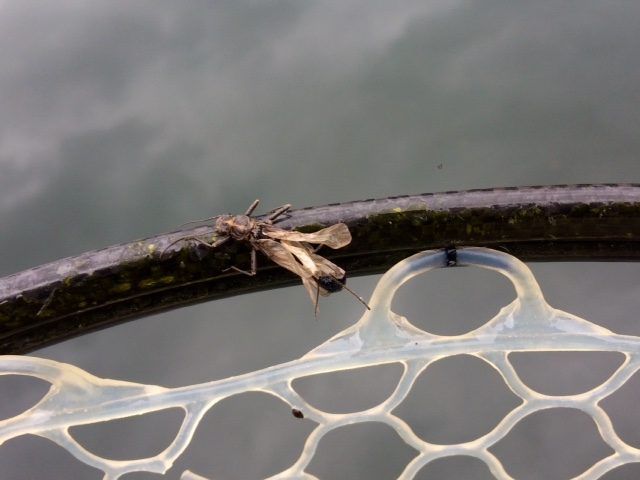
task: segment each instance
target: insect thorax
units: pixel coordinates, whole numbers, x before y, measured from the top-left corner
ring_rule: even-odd
[[[253,231],[256,226],[256,221],[250,217],[245,215],[239,215],[235,216],[229,215],[223,215],[217,218],[215,226],[217,232],[222,235],[228,235],[237,240],[246,240],[251,236]]]

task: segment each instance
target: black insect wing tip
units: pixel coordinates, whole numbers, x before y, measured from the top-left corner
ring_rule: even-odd
[[[322,276],[317,279],[318,285],[329,293],[333,293],[341,291],[346,283],[346,275],[341,278],[343,279],[338,279],[334,277],[328,275],[326,276]]]

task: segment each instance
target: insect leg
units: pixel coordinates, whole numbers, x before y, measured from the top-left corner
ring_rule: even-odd
[[[250,276],[254,276],[256,273],[256,272],[244,270],[239,268],[235,266],[232,266],[221,271],[226,272],[233,270],[246,275]]]
[[[256,199],[249,207],[245,213],[243,215],[250,216],[257,207],[259,203],[259,199]]]
[[[222,245],[228,241],[231,237],[229,236],[224,236],[219,238],[214,242],[215,243],[209,245],[210,247],[215,248],[216,248]]]
[[[251,276],[255,276],[257,272],[257,253],[256,255],[257,250],[254,248],[252,248],[251,253],[251,270],[249,271],[241,269],[235,266],[232,266],[228,268],[223,270],[224,273],[230,270],[233,270],[246,275]]]
[[[280,207],[279,207],[272,212],[271,212],[267,218],[267,222],[265,223],[271,223],[284,213],[291,209],[291,204],[286,204]]]
[[[202,223],[207,222],[213,220],[217,218],[217,216],[213,216],[215,217],[210,217],[203,219],[191,221],[179,225],[179,227],[183,227],[189,225],[198,223]]]
[[[251,272],[255,275],[257,271],[257,250],[254,246],[251,252]]]

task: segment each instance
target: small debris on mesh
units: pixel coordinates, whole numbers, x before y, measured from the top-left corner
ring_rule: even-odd
[[[301,410],[294,408],[293,408],[291,412],[294,417],[302,419],[304,416],[303,412]]]

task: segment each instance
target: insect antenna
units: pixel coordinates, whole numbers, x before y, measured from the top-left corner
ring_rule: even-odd
[[[189,225],[200,223],[208,222],[217,218],[219,216],[213,216],[215,217],[210,217],[202,219],[190,221],[185,223],[180,224],[179,227],[183,227]]]
[[[316,279],[317,281],[317,286],[321,285],[326,291],[330,293],[334,293],[340,291],[344,289],[350,293],[356,298],[369,310],[371,310],[369,306],[365,300],[348,287],[346,285],[346,275],[340,279],[332,275],[323,275]]]
[[[344,284],[343,283],[343,288],[353,295],[361,303],[368,309],[366,310],[371,310],[370,306],[368,304],[362,297],[357,294],[352,290]]]
[[[166,246],[165,247],[160,254],[160,258],[162,259],[167,250],[174,245],[180,242],[190,240],[188,239],[196,238],[194,237],[183,237],[177,239],[170,243]]]
[[[220,215],[216,215],[216,216],[206,218],[187,222],[179,225],[179,227],[181,227],[193,224],[200,223],[208,222],[217,218]],[[249,207],[247,210],[244,215],[250,216],[257,207],[259,203],[259,199],[256,199]]]
[[[160,257],[162,259],[167,250],[174,245],[180,242],[185,241],[194,241],[207,247],[211,248],[215,248],[221,245],[230,239],[230,237],[226,236],[219,239],[213,244],[210,244],[197,237],[193,236],[189,236],[185,237],[182,237],[175,240],[167,245],[161,252]]]
[[[371,310],[370,306],[368,305],[364,299],[348,287],[347,288],[346,281],[346,276],[342,278],[344,279],[338,279],[332,276],[332,280],[336,282],[340,285],[341,289],[343,289],[347,291],[359,301],[369,310]]]

